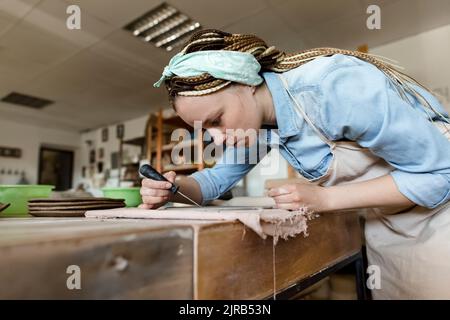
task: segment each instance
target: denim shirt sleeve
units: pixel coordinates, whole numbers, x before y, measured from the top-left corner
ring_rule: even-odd
[[[194,173],[189,176],[193,178],[199,183],[202,195],[202,205],[209,201],[216,199],[233,187],[252,169],[253,169],[256,165],[267,152],[260,152],[261,144],[256,142],[252,147],[248,148],[240,147],[241,148],[231,147],[226,147],[222,156],[212,168],[208,168]],[[267,151],[271,148],[261,149]],[[251,157],[252,154],[256,157]],[[260,153],[255,153],[259,151]]]
[[[445,137],[427,118],[419,102],[415,100],[412,106],[402,99],[395,90],[384,74],[373,66],[367,63],[335,69],[324,77],[321,82],[321,97],[323,101],[320,112],[321,127],[331,140],[347,139],[358,142],[361,146],[369,148],[372,152],[385,160],[396,169],[390,173],[400,192],[416,204],[429,208],[433,208],[450,200],[450,143]],[[433,104],[439,104],[435,98],[428,94],[427,100]],[[444,110],[442,106],[438,106],[439,110]],[[449,115],[444,111],[446,118]]]

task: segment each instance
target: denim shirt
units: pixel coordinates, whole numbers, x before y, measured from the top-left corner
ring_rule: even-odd
[[[411,105],[403,100],[385,75],[377,68],[371,64],[354,57],[338,54],[330,57],[321,57],[282,74],[288,82],[289,89],[311,120],[321,133],[331,141],[346,140],[355,141],[361,146],[367,148],[393,166],[394,170],[390,173],[401,193],[418,205],[433,208],[450,200],[450,143],[440,131],[429,121],[429,117],[439,121],[439,116],[433,114],[410,95]],[[281,155],[304,177],[309,180],[317,179],[326,173],[332,159],[330,147],[323,141],[308,123],[295,112],[293,103],[277,74],[272,72],[266,72],[262,74],[271,93],[274,105],[278,130],[277,134],[269,134],[264,141],[258,141],[269,146],[277,144]],[[214,167],[197,172],[191,175],[200,185],[204,203],[217,198],[232,187],[256,165],[252,163],[233,163],[225,160],[240,151],[247,155],[251,148],[227,148],[222,158]],[[426,100],[448,120],[449,116],[437,99],[425,90],[415,87]]]

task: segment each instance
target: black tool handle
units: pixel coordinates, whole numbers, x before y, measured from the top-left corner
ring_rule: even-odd
[[[176,194],[179,188],[180,187],[172,183],[168,180],[161,174],[151,166],[147,164],[145,164],[140,167],[139,171],[141,175],[147,178],[159,181],[166,181],[172,184],[172,186],[169,190],[174,194]]]

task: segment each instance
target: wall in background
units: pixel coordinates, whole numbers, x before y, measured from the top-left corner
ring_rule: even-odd
[[[112,167],[111,154],[119,151],[120,140],[117,137],[117,124],[82,133],[81,138],[80,167],[85,169],[85,177],[80,179],[89,190],[96,195],[101,195],[100,188],[104,185],[113,186],[117,186],[118,182],[118,170],[111,170]],[[127,140],[144,136],[146,123],[149,116],[143,116],[122,123],[124,127],[124,140]],[[124,156],[132,156],[138,154],[141,148],[125,145],[124,148]],[[91,150],[95,150],[95,164],[90,163],[91,154]],[[97,165],[100,161],[103,163],[103,173],[99,173]],[[102,134],[104,129],[107,129],[107,141],[103,141]],[[110,170],[110,179],[105,180],[105,171]],[[103,149],[103,157],[100,153],[100,149]]]
[[[67,131],[51,129],[29,125],[21,124],[11,121],[0,120],[0,146],[18,148],[22,149],[22,154],[21,158],[12,158],[0,157],[0,172],[3,168],[7,173],[10,169],[13,173],[16,171],[20,172],[24,171],[27,179],[31,184],[37,183],[38,176],[39,154],[40,147],[44,145],[66,150],[74,151],[74,168],[73,185],[76,186],[79,181],[80,173],[80,143],[81,135],[77,133]],[[0,184],[16,184],[19,180],[21,175],[0,174]]]
[[[266,180],[271,179],[282,179],[288,177],[288,163],[281,155],[278,150],[272,149],[269,153],[247,176],[247,196],[264,196],[264,184]]]
[[[450,25],[442,27],[438,28],[394,42],[381,46],[369,49],[369,52],[387,57],[398,61],[398,64],[405,68],[405,72],[436,92],[443,96],[438,98],[450,113],[450,62],[449,58],[450,46]]]

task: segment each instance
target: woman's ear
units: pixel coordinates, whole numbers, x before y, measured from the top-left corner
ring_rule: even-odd
[[[256,91],[256,86],[249,86],[252,94],[254,95]]]

